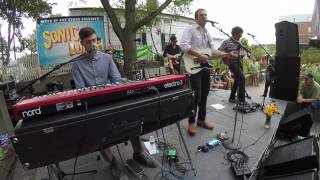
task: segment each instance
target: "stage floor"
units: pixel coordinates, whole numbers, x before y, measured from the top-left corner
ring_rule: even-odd
[[[200,128],[195,136],[191,137],[187,134],[187,119],[181,121],[181,128],[196,171],[196,177],[193,171],[187,171],[188,179],[201,180],[231,180],[236,178],[230,167],[230,162],[226,160],[226,153],[230,151],[220,145],[215,147],[207,152],[198,152],[197,147],[204,144],[210,139],[215,137],[220,132],[226,132],[230,139],[232,138],[235,119],[235,112],[232,108],[236,105],[228,102],[228,98],[230,91],[220,90],[211,90],[208,98],[207,111],[207,119],[216,125],[214,130],[208,130]],[[274,115],[272,118],[271,129],[265,129],[264,124],[266,117],[264,113],[259,109],[254,112],[243,114],[237,112],[236,130],[233,144],[241,146],[240,150],[248,155],[248,166],[252,171],[257,166],[261,157],[270,143],[274,135],[280,121],[281,115]],[[94,169],[98,170],[98,174],[92,174],[76,175],[73,179],[80,180],[111,180],[109,164],[101,160],[97,160],[98,153],[92,153],[78,158],[76,166],[76,172]],[[177,126],[174,124],[158,131],[160,141],[164,143],[163,132],[167,144],[176,148],[179,158],[179,162],[189,168],[188,164],[183,164],[188,160],[179,137]],[[15,169],[13,180],[38,180],[48,177],[48,172],[46,167],[40,168],[34,170],[24,171],[21,167],[20,163],[18,162]],[[165,159],[162,163],[162,152],[151,156],[157,163],[160,166],[156,168],[146,168],[142,166],[145,174],[148,178],[144,179],[161,179],[161,164],[163,164],[163,174],[167,174],[169,167],[168,163]],[[132,157],[132,149],[130,145],[125,145],[122,143],[118,145],[123,159],[126,160]],[[68,173],[73,172],[75,158],[61,163],[63,170]],[[287,102],[280,100],[275,100],[282,113],[284,112]],[[262,97],[254,97],[247,102],[262,104]],[[132,173],[123,166],[123,171],[128,175],[129,179],[135,179]],[[219,104],[224,106],[224,109],[216,110],[210,105]],[[141,137],[148,140],[150,136],[157,137],[156,133],[154,132]],[[117,158],[120,159],[116,147],[113,145],[112,150]],[[265,101],[266,105],[272,101],[268,98]],[[66,178],[71,179],[71,175]]]

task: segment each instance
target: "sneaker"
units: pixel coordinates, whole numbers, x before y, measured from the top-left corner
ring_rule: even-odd
[[[154,161],[148,158],[142,153],[134,153],[133,156],[133,160],[134,160],[138,163],[147,167],[153,168],[157,167],[157,166]]]

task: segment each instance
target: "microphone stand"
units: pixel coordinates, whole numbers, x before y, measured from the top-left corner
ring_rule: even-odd
[[[255,39],[255,36],[251,35],[250,35],[253,39],[258,45],[258,46],[264,50],[267,55],[267,62],[266,77],[264,91],[263,96],[263,100],[262,104],[261,109],[263,109],[265,104],[265,99],[267,95],[269,87],[273,85],[273,78],[271,78],[274,73],[274,61],[272,57],[268,51]],[[268,62],[271,61],[272,61],[272,63]]]
[[[235,150],[237,150],[241,148],[242,147],[238,147],[239,143],[239,141],[236,145],[234,144],[235,134],[237,123],[237,119],[239,107],[239,93],[240,91],[239,86],[240,82],[238,79],[237,86],[237,92],[238,100],[236,104],[235,111],[235,117],[234,121],[233,134],[231,140],[232,141],[224,141],[223,144],[226,149]],[[240,50],[241,48],[245,50],[247,53],[251,53],[250,50],[249,50],[245,47],[239,42],[232,37],[221,29],[222,28],[219,28],[214,25],[216,23],[211,22],[211,25],[225,35],[231,39],[231,40],[239,46],[237,47],[238,53],[238,67],[240,71]],[[239,136],[239,140],[240,142],[240,138]]]
[[[55,71],[68,64],[74,61],[78,58],[83,56],[87,54],[88,53],[84,53],[66,62],[56,65],[53,69],[39,77],[33,80],[17,91],[17,94],[24,91],[26,89],[30,87],[34,84],[39,80],[43,80],[44,79],[49,75]]]

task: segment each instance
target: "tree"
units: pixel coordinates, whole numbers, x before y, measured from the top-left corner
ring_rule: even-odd
[[[32,34],[25,38],[20,39],[20,52],[25,51],[23,50],[28,50],[30,51],[30,55],[33,56],[35,53],[36,55],[37,49],[37,44],[36,35],[36,31],[34,30]]]
[[[168,9],[169,12],[189,12],[189,7],[192,1],[193,0],[166,0],[160,5],[159,0],[148,0],[144,1],[130,0],[119,0],[113,1],[113,7],[124,8],[124,18],[126,24],[122,25],[121,20],[121,16],[117,15],[114,9],[110,4],[109,0],[100,0],[109,18],[115,32],[120,41],[123,48],[124,62],[124,70],[126,75],[129,79],[133,78],[133,69],[136,59],[137,59],[136,50],[137,49],[135,41],[137,31],[142,27],[151,23],[154,18],[161,13],[164,9]]]
[[[23,28],[22,18],[31,18],[35,19],[49,14],[51,13],[51,7],[53,4],[48,3],[44,0],[2,0],[0,6],[0,19],[7,24],[7,47],[6,51],[1,57],[5,63],[9,63],[10,59],[10,52],[12,45],[14,52],[16,51],[15,46],[15,38],[21,39],[22,35],[21,36],[21,31]],[[3,30],[3,26],[0,26],[2,32]]]
[[[6,55],[7,49],[8,49],[6,40],[1,36],[1,30],[0,33],[0,54],[1,52],[0,57],[2,65],[5,65],[9,63],[5,61],[7,60]]]

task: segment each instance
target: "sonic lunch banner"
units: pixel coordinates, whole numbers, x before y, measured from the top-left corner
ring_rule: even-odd
[[[103,50],[105,49],[105,41],[106,43],[104,24],[104,16],[76,16],[72,17],[65,17],[47,18],[37,19],[37,33],[38,53],[40,65],[44,65],[57,64],[69,61],[71,59],[85,52],[84,47],[80,43],[80,39],[78,34],[80,29],[84,27],[92,27],[96,32],[98,39],[98,49]]]

